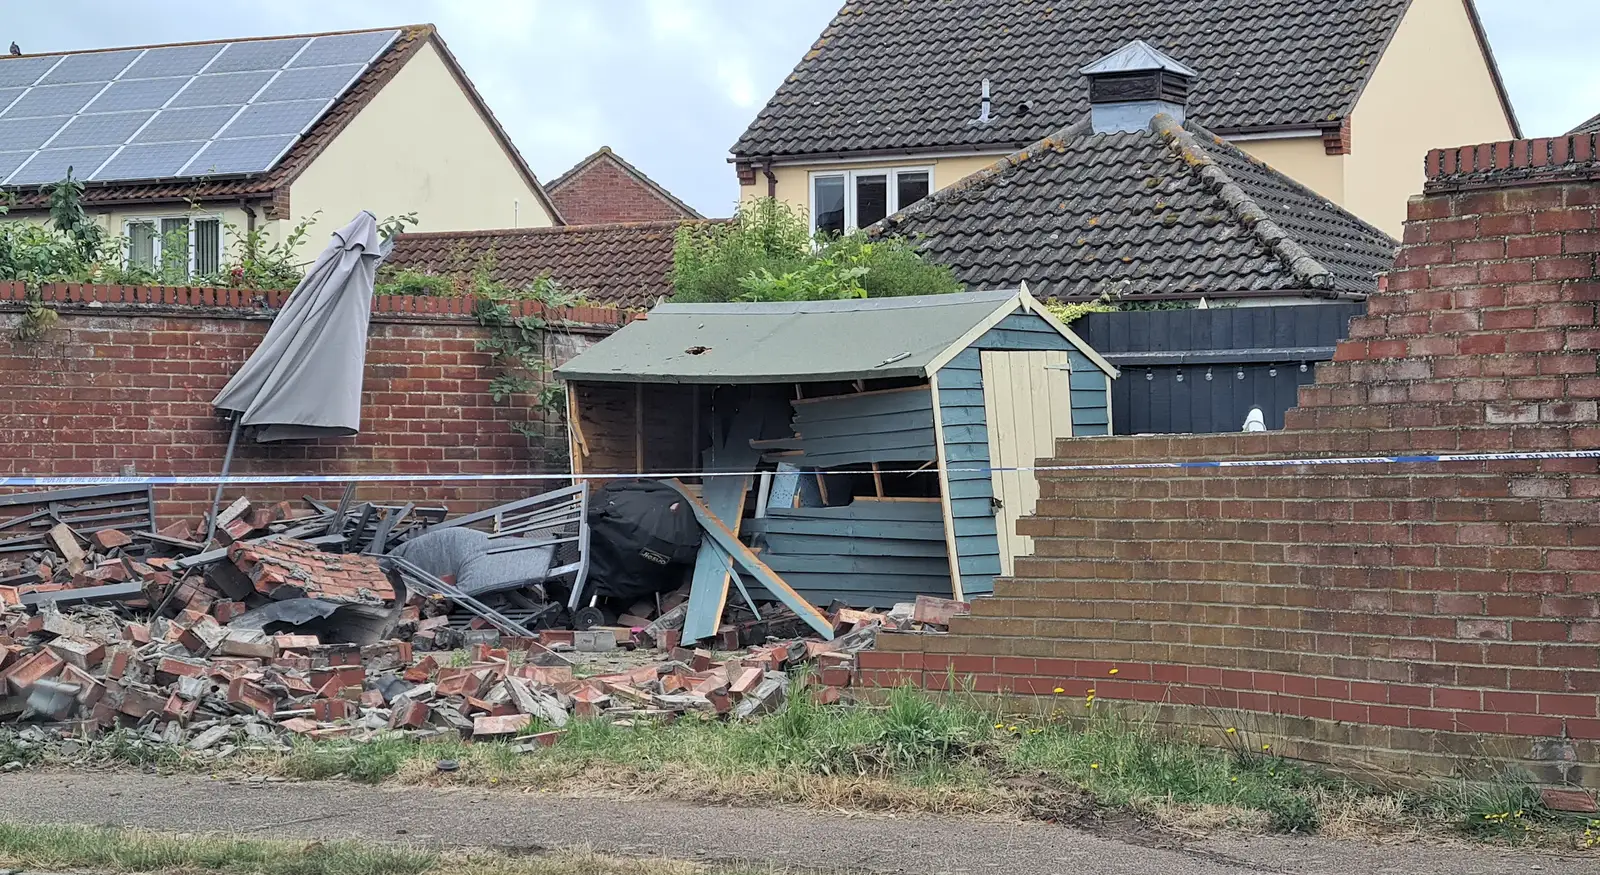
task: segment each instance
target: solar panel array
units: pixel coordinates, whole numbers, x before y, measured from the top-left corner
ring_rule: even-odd
[[[70,166],[76,179],[101,182],[250,174],[269,171],[291,147],[398,37],[399,30],[0,59],[0,186],[37,185],[61,180]]]

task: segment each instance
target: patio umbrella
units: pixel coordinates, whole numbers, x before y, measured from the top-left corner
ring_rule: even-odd
[[[232,429],[221,476],[226,477],[241,427],[253,429],[258,443],[331,436],[349,436],[359,433],[361,392],[369,318],[377,268],[390,246],[380,240],[375,216],[364,211],[334,235],[273,322],[261,344],[216,397],[213,406],[232,417]],[[219,482],[211,515],[214,521],[224,485]]]

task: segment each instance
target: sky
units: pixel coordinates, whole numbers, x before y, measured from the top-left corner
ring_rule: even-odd
[[[739,192],[727,150],[831,18],[841,0],[302,0],[141,0],[131,3],[102,0],[0,0],[0,47],[14,40],[28,53],[348,29],[432,22],[540,179],[548,181],[605,144],[706,215],[727,215]],[[1594,33],[1600,32],[1600,3],[1593,0],[1478,0],[1478,6],[1526,136],[1557,135],[1600,111],[1600,66],[1592,63]]]

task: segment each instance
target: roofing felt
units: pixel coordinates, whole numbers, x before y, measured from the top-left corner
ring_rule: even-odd
[[[1088,110],[1088,90],[1079,68],[1139,38],[1200,73],[1190,100],[1191,116],[1215,131],[1325,126],[1347,117],[1411,0],[936,0],[850,0],[842,8],[732,149],[737,156],[772,156],[881,150],[1015,147],[1068,124]],[[982,80],[990,79],[993,102],[990,124],[976,124]]]
[[[671,275],[675,234],[684,221],[670,221],[478,231],[401,234],[384,266],[388,269],[406,269],[470,280],[473,273],[483,267],[494,280],[513,287],[522,287],[546,275],[593,303],[641,309],[672,293]]]
[[[1284,292],[1352,296],[1376,291],[1376,274],[1392,268],[1395,240],[1192,122],[1185,126],[1159,114],[1148,132],[1095,134],[1082,122],[1042,140],[884,220],[871,231],[912,237],[931,260],[950,266],[963,283],[975,288],[1026,285],[1040,299],[1084,300],[1106,295],[1129,298]]]
[[[910,297],[782,303],[662,304],[555,370],[562,379],[585,381],[686,383],[776,383],[926,376],[927,366],[975,327],[1020,296],[1016,290]]]

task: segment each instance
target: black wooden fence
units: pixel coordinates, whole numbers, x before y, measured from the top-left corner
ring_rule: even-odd
[[[1365,312],[1364,302],[1088,314],[1072,324],[1073,330],[1123,372],[1112,385],[1113,434],[1210,433],[1241,431],[1252,408],[1261,408],[1268,429],[1282,429],[1284,412],[1296,405],[1298,387],[1313,382],[1315,363],[1332,359],[1336,343],[1346,337],[1350,318]]]

